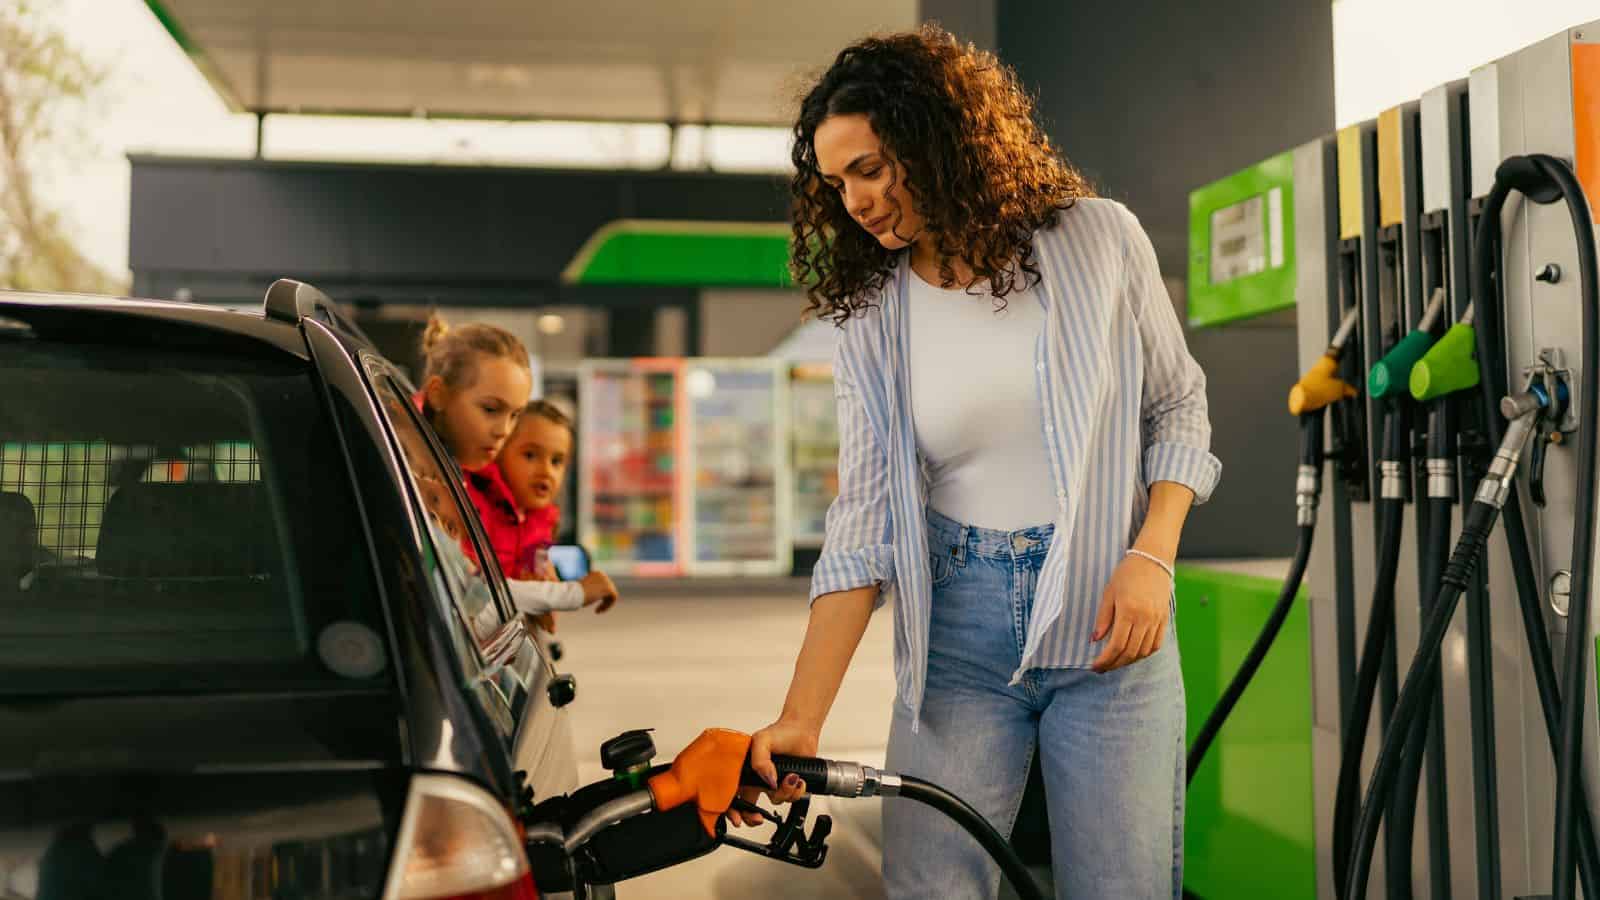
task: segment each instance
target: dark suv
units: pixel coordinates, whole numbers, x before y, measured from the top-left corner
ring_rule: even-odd
[[[280,280],[258,314],[171,303],[0,292],[0,898],[538,898],[516,812],[576,788],[576,765],[564,706],[575,692],[518,618],[451,462],[409,401],[414,389],[314,288]]]

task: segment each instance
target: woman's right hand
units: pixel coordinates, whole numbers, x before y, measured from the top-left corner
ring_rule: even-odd
[[[753,734],[750,750],[751,768],[774,787],[764,788],[742,788],[739,793],[742,799],[753,803],[765,792],[774,804],[788,803],[804,795],[804,784],[799,777],[791,774],[780,784],[776,782],[776,771],[771,760],[773,753],[813,757],[818,753],[820,727],[782,718]],[[758,816],[731,809],[728,813],[729,821],[736,825],[759,825],[764,821]]]

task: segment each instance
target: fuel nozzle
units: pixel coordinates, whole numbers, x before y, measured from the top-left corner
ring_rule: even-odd
[[[1371,368],[1368,379],[1368,395],[1376,399],[1385,399],[1399,395],[1407,389],[1414,367],[1435,343],[1431,330],[1443,307],[1446,295],[1441,287],[1434,290],[1427,308],[1416,328],[1399,341],[1392,350]]]
[[[648,790],[658,811],[666,811],[691,802],[695,804],[707,833],[716,835],[716,822],[730,807],[740,785],[741,766],[747,767],[751,735],[727,729],[707,729],[679,754],[668,769],[648,778]]]
[[[831,819],[819,815],[812,835],[804,836],[791,808],[791,819],[782,821],[736,796],[739,787],[770,787],[750,764],[751,736],[726,729],[709,729],[682,751],[668,769],[649,778],[649,790],[638,792],[661,813],[693,802],[707,832],[720,843],[806,867],[817,867],[826,855],[825,840],[831,830]],[[1023,900],[1044,900],[1044,895],[1011,845],[969,804],[937,785],[911,776],[902,776],[852,762],[774,754],[771,760],[780,782],[791,773],[803,780],[810,794],[847,798],[895,795],[937,809],[973,836],[996,862]],[[721,816],[734,807],[780,825],[771,841],[763,847],[727,834],[717,829]],[[804,796],[795,803],[805,804]]]
[[[1473,310],[1470,306],[1461,321],[1451,327],[1446,333],[1411,369],[1409,377],[1409,389],[1415,400],[1428,402],[1455,392],[1475,387],[1480,377],[1476,355],[1476,338],[1472,318]]]
[[[657,812],[666,812],[692,803],[706,834],[717,842],[773,859],[809,868],[819,867],[825,859],[832,818],[819,815],[809,836],[803,830],[810,803],[805,797],[795,801],[788,816],[783,819],[737,797],[740,786],[765,786],[765,782],[749,767],[750,735],[727,729],[707,729],[681,752],[667,769],[648,778],[648,794]],[[755,813],[779,826],[765,846],[729,835],[719,819],[734,807]],[[787,773],[782,757],[773,757],[781,777]]]
[[[805,783],[807,792],[811,794],[850,798],[880,796],[892,796],[898,793],[901,783],[900,776],[854,762],[810,757],[797,757],[774,754],[771,760],[780,778],[793,773]],[[744,784],[758,786],[765,783],[747,764],[742,777]]]
[[[1323,354],[1290,390],[1288,400],[1289,413],[1300,416],[1322,409],[1335,402],[1355,396],[1358,390],[1338,377],[1338,367],[1346,344],[1355,327],[1358,310],[1353,306],[1346,314],[1333,340]]]
[[[1487,472],[1480,482],[1475,501],[1490,505],[1496,510],[1502,509],[1513,487],[1516,470],[1528,438],[1534,433],[1543,411],[1550,407],[1552,398],[1539,386],[1533,386],[1528,390],[1502,398],[1500,406],[1501,414],[1510,421]]]

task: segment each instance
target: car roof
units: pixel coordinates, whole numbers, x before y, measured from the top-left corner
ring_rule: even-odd
[[[314,289],[296,282],[279,281],[262,306],[252,309],[247,307],[74,293],[38,292],[0,290],[0,317],[23,321],[30,329],[69,339],[97,334],[104,338],[116,338],[130,318],[161,326],[191,327],[221,333],[276,348],[302,359],[309,359],[309,352],[299,328],[299,314],[313,314],[349,348],[371,346],[366,336],[328,306],[312,304],[295,309],[293,299],[296,287],[325,302],[332,303]],[[275,300],[290,299],[287,312],[280,302],[276,309],[271,306],[275,301],[273,292],[279,292]],[[279,288],[287,284],[286,294]]]

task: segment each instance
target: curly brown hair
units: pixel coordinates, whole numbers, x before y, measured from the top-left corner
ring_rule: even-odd
[[[791,254],[796,284],[804,285],[809,301],[806,312],[840,323],[867,306],[889,277],[898,251],[888,250],[854,221],[838,192],[823,179],[813,142],[817,128],[829,116],[864,114],[889,155],[899,164],[914,203],[936,245],[945,288],[957,280],[951,261],[959,257],[971,267],[977,286],[986,281],[999,309],[1008,293],[1038,281],[1033,232],[1055,225],[1057,211],[1070,207],[1076,198],[1095,196],[1089,182],[1061,156],[1035,120],[1033,100],[1021,86],[1014,71],[988,53],[961,43],[939,26],[929,24],[914,32],[869,37],[846,47],[803,98],[793,134],[792,227]]]

